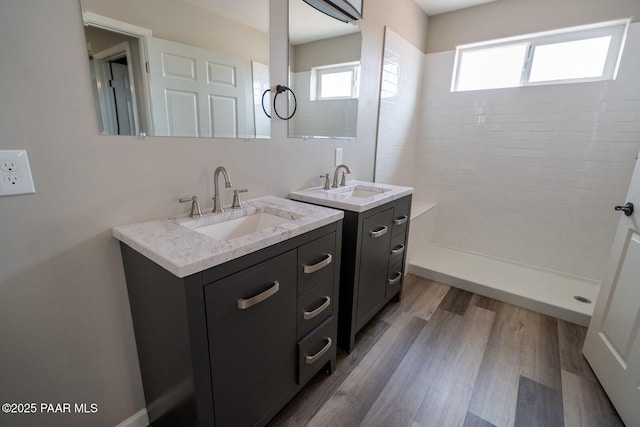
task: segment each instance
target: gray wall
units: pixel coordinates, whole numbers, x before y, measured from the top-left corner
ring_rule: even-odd
[[[0,106],[0,149],[28,149],[37,194],[0,198],[0,343],[0,402],[96,402],[99,409],[96,415],[0,415],[1,426],[114,426],[145,406],[119,248],[110,231],[112,226],[188,212],[188,206],[177,204],[177,197],[194,194],[207,201],[212,195],[212,173],[217,165],[225,165],[237,187],[249,187],[249,198],[270,194],[284,196],[292,190],[319,184],[318,175],[332,171],[334,147],[344,147],[344,158],[358,179],[372,179],[374,157],[380,69],[384,24],[402,30],[404,37],[420,45],[428,20],[411,1],[394,2],[392,9],[385,0],[366,0],[363,30],[363,87],[359,108],[358,137],[354,142],[288,140],[286,121],[273,121],[271,141],[246,141],[176,138],[148,138],[100,136],[93,106],[89,70],[79,4],[73,0],[1,0],[0,9],[0,75],[2,79],[2,102]],[[272,83],[286,83],[287,16],[285,0],[272,0],[276,22],[271,43]]]
[[[632,17],[635,22],[640,18],[640,1],[636,0],[500,0],[494,2],[430,17],[426,41],[426,52],[431,53],[455,49],[456,45],[561,28]]]

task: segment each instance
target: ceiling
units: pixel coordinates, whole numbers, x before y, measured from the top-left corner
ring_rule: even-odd
[[[492,2],[497,0],[414,0],[425,12],[429,16],[440,14],[460,9],[462,9],[478,5]]]

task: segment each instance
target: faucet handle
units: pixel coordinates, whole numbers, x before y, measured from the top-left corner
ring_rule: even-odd
[[[238,209],[242,207],[242,204],[239,197],[239,193],[244,193],[248,192],[248,188],[243,188],[245,189],[234,190],[234,193],[233,200],[231,208],[233,208]]]
[[[328,173],[324,175],[320,175],[320,178],[325,178],[324,189],[326,190],[330,189],[329,173]]]
[[[348,174],[348,172],[344,171],[343,170],[342,174],[340,186],[344,187],[346,184],[346,174]]]
[[[190,217],[197,217],[202,216],[202,214],[197,198],[197,196],[193,196],[189,197],[181,198],[179,200],[180,203],[192,202],[191,208]]]

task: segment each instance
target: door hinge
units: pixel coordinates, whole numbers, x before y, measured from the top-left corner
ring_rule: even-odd
[[[149,73],[150,73],[150,66],[148,61],[146,61],[145,64],[146,72]]]

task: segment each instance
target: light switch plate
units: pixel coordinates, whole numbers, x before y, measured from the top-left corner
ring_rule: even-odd
[[[343,162],[343,148],[336,148],[335,151],[335,166],[338,166],[342,164]]]
[[[0,196],[5,196],[23,194],[35,193],[35,189],[26,150],[0,150]]]

